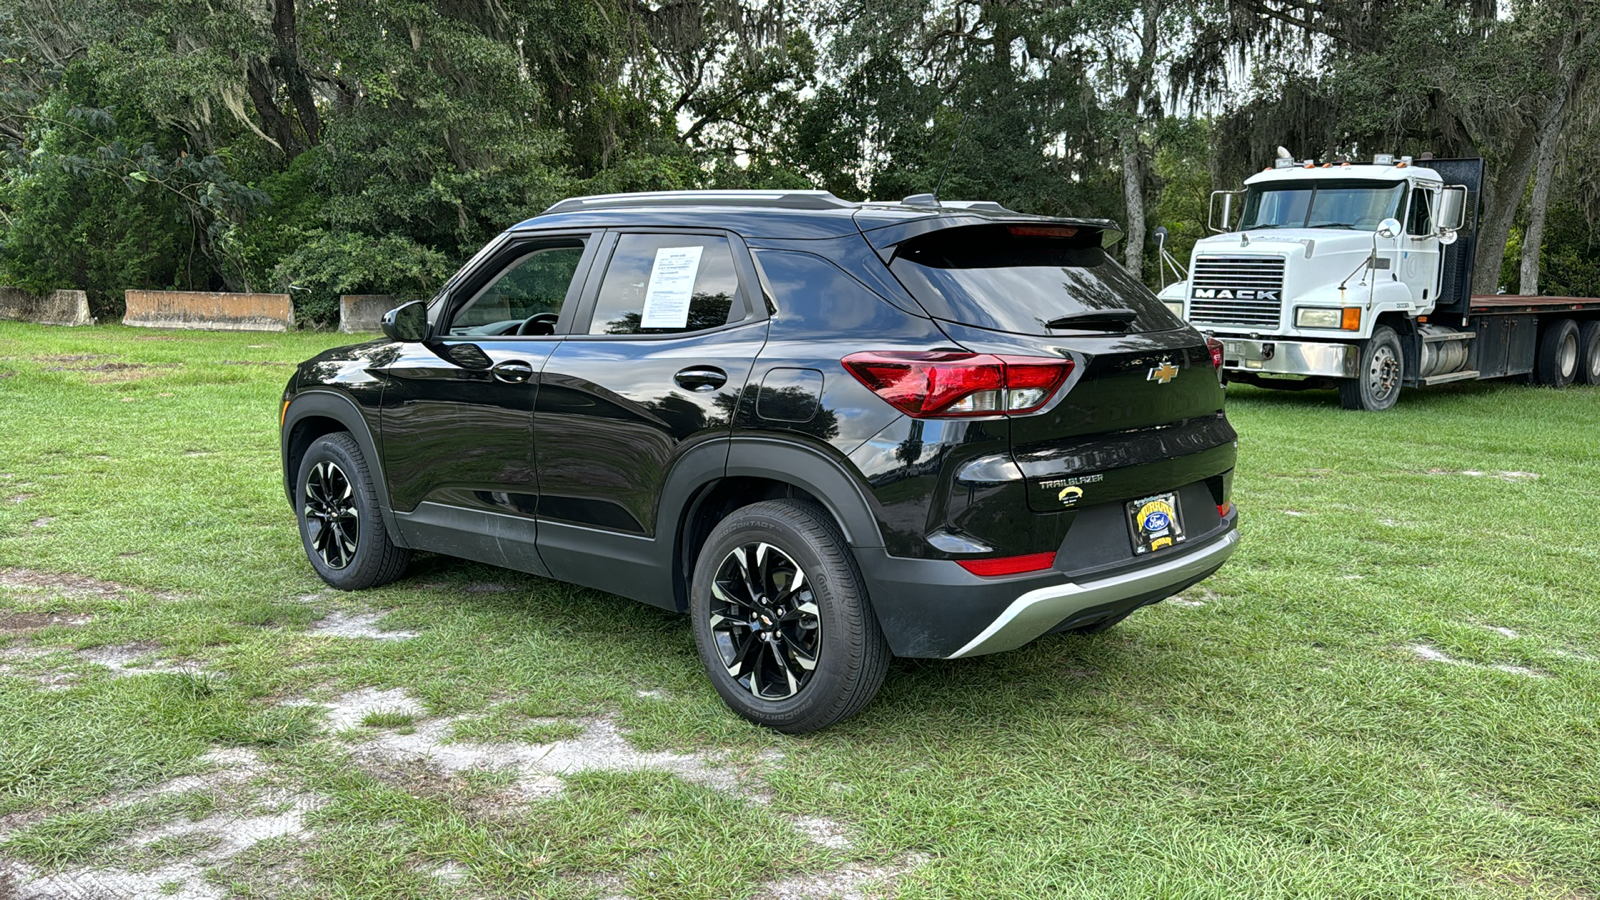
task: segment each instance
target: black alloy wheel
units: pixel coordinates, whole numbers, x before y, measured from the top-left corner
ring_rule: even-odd
[[[341,432],[325,435],[314,440],[301,459],[296,485],[296,507],[303,548],[314,569],[327,584],[343,590],[357,590],[389,583],[400,577],[409,561],[410,550],[397,546],[390,538],[380,513],[375,483],[358,443],[350,434]]]
[[[309,543],[324,565],[331,570],[344,570],[353,559],[358,548],[360,515],[354,499],[354,489],[346,473],[333,461],[325,460],[313,465],[306,480],[304,506],[301,512],[306,521]]]
[[[789,556],[770,544],[757,541],[738,546],[725,557],[711,583],[712,602],[709,623],[716,650],[730,677],[761,700],[782,700],[795,696],[809,683],[818,664],[823,636],[818,607],[802,570]]]
[[[886,676],[890,654],[853,555],[833,518],[814,502],[773,499],[734,510],[717,524],[700,550],[691,576],[689,604],[696,645],[710,682],[731,709],[752,722],[791,734],[814,732],[856,714],[873,698]]]

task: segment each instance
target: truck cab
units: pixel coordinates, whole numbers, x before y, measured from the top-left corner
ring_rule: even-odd
[[[1371,163],[1317,163],[1283,158],[1275,166],[1246,179],[1243,190],[1212,195],[1212,231],[1220,232],[1195,243],[1187,279],[1165,287],[1160,296],[1174,312],[1224,343],[1224,366],[1230,379],[1279,386],[1307,386],[1271,376],[1302,376],[1315,384],[1337,383],[1348,408],[1384,409],[1392,405],[1407,374],[1405,336],[1417,335],[1416,321],[1467,292],[1467,284],[1447,278],[1446,255],[1462,226],[1469,190],[1425,164],[1380,155]]]

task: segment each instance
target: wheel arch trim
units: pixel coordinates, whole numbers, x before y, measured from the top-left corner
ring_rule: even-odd
[[[339,423],[355,440],[367,462],[369,472],[373,477],[381,515],[392,540],[401,547],[400,533],[391,508],[387,482],[377,444],[366,418],[352,399],[340,393],[324,390],[309,390],[298,393],[290,399],[280,431],[280,452],[286,498],[293,509],[295,472],[291,471],[290,461],[291,439],[299,423],[309,418],[327,418]]]

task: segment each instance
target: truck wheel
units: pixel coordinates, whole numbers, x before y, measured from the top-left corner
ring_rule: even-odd
[[[890,657],[889,648],[869,604],[866,587],[840,531],[823,510],[811,504],[782,500],[756,503],[733,512],[713,529],[697,558],[690,587],[690,612],[697,649],[714,688],[733,711],[757,724],[790,734],[813,732],[856,714],[872,699],[884,680]]]
[[[1580,329],[1578,338],[1579,358],[1578,378],[1586,385],[1600,385],[1600,320],[1584,322]]]
[[[1579,370],[1579,329],[1572,319],[1559,319],[1548,324],[1540,338],[1535,370],[1538,383],[1555,388],[1562,388],[1572,383]]]
[[[1403,356],[1400,341],[1395,331],[1387,325],[1378,325],[1370,338],[1362,345],[1359,374],[1356,378],[1340,380],[1339,388],[1343,408],[1350,410],[1383,411],[1394,406],[1400,393],[1403,376]]]

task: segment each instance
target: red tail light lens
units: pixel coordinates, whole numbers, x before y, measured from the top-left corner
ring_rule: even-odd
[[[857,380],[902,412],[917,418],[974,416],[1032,412],[1044,406],[1066,380],[1074,367],[1071,358],[1003,356],[944,351],[927,352],[879,351],[850,354],[841,363]]]
[[[1053,567],[1056,554],[1052,552],[997,558],[957,560],[960,566],[973,574],[986,577],[1002,576],[1042,570]]]
[[[1207,337],[1207,343],[1214,368],[1220,369],[1224,361],[1224,346],[1221,341],[1213,337]]]

